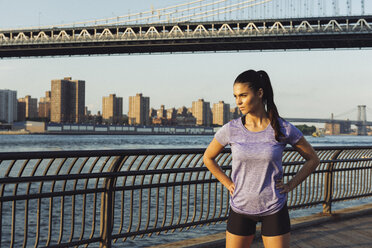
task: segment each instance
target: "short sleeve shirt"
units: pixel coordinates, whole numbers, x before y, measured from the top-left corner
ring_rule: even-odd
[[[263,216],[272,214],[277,212],[283,207],[287,200],[287,194],[282,194],[275,187],[275,181],[283,178],[282,158],[282,154],[286,144],[295,145],[303,135],[300,130],[290,123],[278,117],[281,130],[284,135],[280,142],[275,140],[275,132],[270,123],[264,130],[256,132],[249,131],[243,124],[241,118],[230,121],[220,128],[216,133],[214,137],[223,146],[230,145],[232,154],[232,169],[231,178],[235,185],[234,195],[230,197],[230,206],[235,212],[243,214]]]

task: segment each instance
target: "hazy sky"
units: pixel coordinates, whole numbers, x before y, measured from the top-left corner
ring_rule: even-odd
[[[101,109],[102,97],[114,93],[124,98],[124,113],[128,112],[128,97],[141,92],[150,98],[150,106],[157,109],[163,104],[166,108],[186,106],[190,108],[192,101],[202,98],[212,104],[222,100],[235,106],[232,90],[232,83],[238,74],[247,69],[266,70],[271,78],[274,90],[275,98],[280,114],[285,117],[327,118],[333,113],[340,119],[357,119],[357,105],[367,105],[367,119],[372,120],[372,50],[349,49],[351,50],[333,50],[274,52],[246,52],[186,54],[102,56],[18,59],[0,59],[0,89],[8,89],[17,90],[19,98],[28,95],[39,98],[44,95],[45,91],[50,90],[50,81],[68,76],[86,81],[86,105],[95,113]],[[0,0],[0,28],[58,24],[127,14],[129,8],[131,13],[150,9],[151,4],[156,8],[186,2],[188,0],[178,0],[168,1],[164,0],[116,1],[68,0],[62,1],[48,0],[20,1]]]

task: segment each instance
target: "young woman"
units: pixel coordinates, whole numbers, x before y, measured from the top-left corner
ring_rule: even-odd
[[[269,77],[266,72],[249,70],[240,74],[236,79],[233,86],[233,90],[237,105],[244,116],[231,121],[218,130],[205,152],[203,160],[208,169],[230,192],[230,209],[227,226],[226,237],[226,248],[250,247],[256,230],[256,222],[262,222],[261,231],[264,247],[269,248],[289,247],[290,239],[290,222],[286,203],[287,199],[287,194],[303,181],[315,170],[319,162],[316,152],[295,126],[281,118],[274,103],[273,92]],[[306,160],[300,171],[287,183],[283,184],[282,153],[286,144],[292,145]],[[221,169],[214,159],[228,143],[231,147],[232,155],[232,171],[230,179]]]

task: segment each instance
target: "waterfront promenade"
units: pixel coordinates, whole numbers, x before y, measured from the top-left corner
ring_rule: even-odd
[[[372,204],[368,204],[335,211],[332,216],[323,216],[319,214],[292,219],[291,248],[350,248],[354,247],[363,248],[368,248],[372,247]],[[148,247],[151,248],[173,248],[177,247],[190,248],[225,248],[225,233],[218,233],[218,234],[206,236],[194,239]],[[259,225],[256,237],[252,244],[251,248],[264,248],[260,234]]]
[[[186,235],[181,238],[190,228],[209,225],[206,229],[197,229],[197,237],[216,234],[216,227],[212,224],[225,222],[228,215],[229,193],[212,175],[204,165],[202,157],[205,149],[178,149],[81,150],[69,151],[0,152],[0,247],[73,247],[77,246],[104,247],[147,247],[190,237]],[[320,214],[304,221],[312,226],[321,221],[347,217],[333,213],[337,202],[367,198],[372,196],[372,146],[319,146],[315,148],[321,162],[315,171],[298,187],[288,194],[288,206],[291,211],[312,207],[318,207]],[[300,244],[308,242],[310,248],[314,239],[327,245],[329,236],[337,240],[338,231],[347,232],[349,228],[341,228],[348,225],[360,228],[357,224],[346,221],[332,228],[308,230],[299,223],[294,223],[294,236],[299,237]],[[283,180],[287,181],[298,172],[304,162],[299,153],[292,148],[286,148],[283,154]],[[231,172],[231,149],[225,148],[216,160],[228,176]],[[212,242],[218,241],[223,248],[224,240],[223,233],[221,237],[212,236]],[[295,235],[298,226],[306,231]],[[175,239],[171,238],[173,232],[179,237]],[[341,237],[348,237],[351,235],[340,233]],[[219,247],[217,243],[213,243],[210,247]],[[355,242],[350,237],[346,241]],[[173,244],[169,247],[182,247]],[[328,229],[330,235],[323,233]],[[358,240],[365,240],[359,236]]]

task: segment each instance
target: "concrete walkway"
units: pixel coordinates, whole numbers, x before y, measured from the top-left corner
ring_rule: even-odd
[[[336,211],[332,216],[324,216],[320,214],[292,219],[291,248],[310,248],[314,247],[321,248],[349,248],[353,247],[368,248],[372,248],[372,204],[359,206]],[[225,233],[218,233],[220,234],[211,235],[199,238],[150,247],[153,248],[168,248],[172,247],[195,248],[225,248]],[[260,235],[260,231],[258,230],[254,241],[251,248],[264,248]]]

